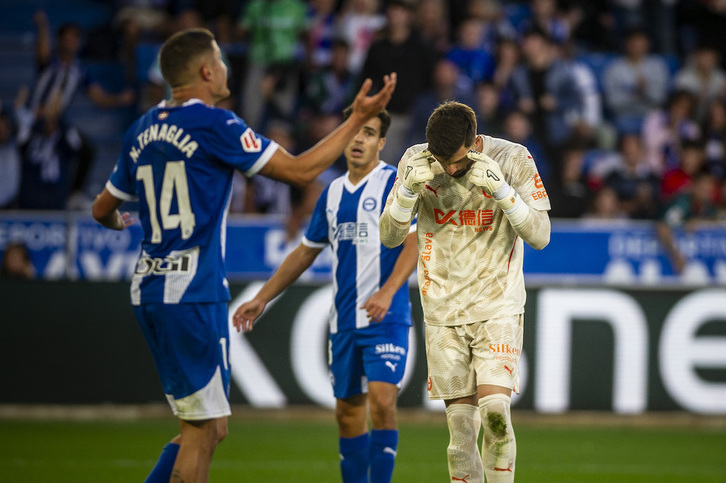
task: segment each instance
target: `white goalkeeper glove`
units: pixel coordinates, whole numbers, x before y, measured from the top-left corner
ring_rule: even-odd
[[[498,163],[485,154],[472,150],[470,150],[467,156],[475,162],[470,170],[469,181],[473,184],[482,188],[484,192],[493,198],[504,212],[513,226],[519,225],[525,221],[529,214],[529,209],[516,191],[505,181],[504,176]]]
[[[411,214],[419,194],[426,182],[431,180],[434,176],[430,166],[434,158],[428,150],[424,150],[411,158],[407,162],[402,177],[401,184],[395,193],[393,202],[390,208],[390,215],[397,221],[401,223],[408,223],[411,219]]]

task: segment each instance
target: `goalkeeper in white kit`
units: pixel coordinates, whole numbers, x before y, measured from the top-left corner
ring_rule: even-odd
[[[532,156],[522,145],[476,133],[476,115],[470,107],[456,102],[446,102],[438,107],[429,118],[426,133],[427,143],[411,146],[398,164],[398,178],[391,191],[380,221],[381,242],[388,247],[398,246],[405,239],[411,222],[416,216],[419,255],[418,281],[425,322],[429,399],[444,399],[450,439],[447,454],[451,481],[481,482],[513,482],[515,473],[516,445],[510,414],[511,391],[519,392],[519,361],[522,348],[524,307],[526,295],[523,274],[523,241],[538,250],[547,246],[550,236],[549,201]],[[484,430],[481,453],[477,444],[480,427]]]

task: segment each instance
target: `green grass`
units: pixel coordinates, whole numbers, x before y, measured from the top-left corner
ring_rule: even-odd
[[[613,426],[549,426],[523,423],[516,426],[518,446],[517,482],[640,482],[726,482],[726,430],[703,427],[654,428]],[[162,420],[58,422],[0,420],[0,481],[24,483],[43,482],[141,482],[152,467],[162,447],[174,433],[176,425],[172,417]],[[245,417],[230,420],[230,434],[218,449],[212,467],[211,482],[339,482],[336,429],[331,415],[330,419],[315,418],[308,422],[296,418]],[[448,435],[443,414],[432,414],[429,422],[402,422],[394,482],[448,482],[445,458]]]

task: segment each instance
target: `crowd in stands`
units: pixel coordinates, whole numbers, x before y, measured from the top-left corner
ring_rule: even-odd
[[[44,12],[35,13],[38,75],[16,99],[2,99],[0,130],[0,207],[27,209],[83,208],[83,189],[94,151],[92,143],[63,113],[73,95],[82,90],[96,105],[106,108],[135,105],[139,113],[169,95],[156,65],[139,62],[140,49],[158,45],[173,32],[192,26],[208,27],[217,37],[229,67],[232,96],[222,106],[236,111],[252,128],[278,141],[293,153],[307,149],[335,128],[364,78],[372,78],[376,90],[386,72],[398,72],[398,86],[388,107],[393,120],[381,158],[395,166],[408,145],[425,141],[425,125],[431,111],[443,100],[458,100],[472,106],[478,114],[479,132],[521,143],[531,151],[552,202],[552,218],[660,220],[665,241],[668,228],[695,220],[726,220],[726,44],[719,37],[726,29],[726,4],[713,0],[534,0],[528,1],[480,0],[118,0],[111,24],[83,35],[76,25],[63,25],[51,40]],[[290,216],[289,233],[292,239],[322,187],[345,167],[342,161],[312,189],[300,190],[260,178],[236,180],[232,211],[247,213],[280,213]],[[130,89],[110,93],[83,73],[84,57],[122,61]]]

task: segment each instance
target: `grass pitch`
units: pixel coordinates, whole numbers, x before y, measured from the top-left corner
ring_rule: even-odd
[[[577,417],[520,416],[515,411],[514,420],[518,446],[517,481],[538,483],[555,482],[691,482],[726,482],[726,426],[723,420],[664,420],[659,424],[640,424],[637,419],[615,419],[607,415],[595,415],[583,422]],[[4,482],[142,482],[153,465],[162,447],[174,434],[176,423],[172,416],[123,420],[0,418],[0,480]],[[339,482],[337,434],[332,412],[287,411],[283,413],[247,410],[231,418],[229,436],[218,448],[212,467],[211,482]],[[399,447],[393,482],[449,482],[445,457],[448,436],[443,413],[429,413],[408,417],[402,411]]]

